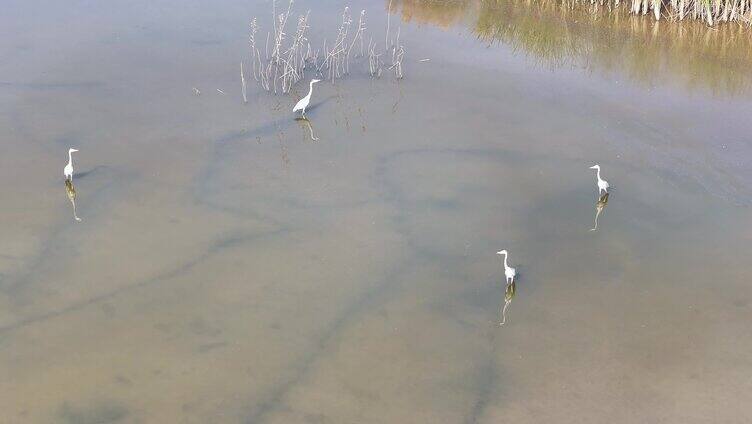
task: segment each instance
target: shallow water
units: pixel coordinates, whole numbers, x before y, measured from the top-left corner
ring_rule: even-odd
[[[414,8],[441,19],[403,19],[406,2],[395,2],[390,25],[399,26],[406,52],[404,80],[368,78],[363,62],[347,79],[317,85],[308,126],[288,112],[307,87],[298,86],[292,96],[268,95],[251,83],[248,104],[242,104],[237,66],[246,53],[248,21],[256,15],[267,30],[271,3],[227,0],[208,4],[184,2],[8,2],[0,19],[0,177],[4,182],[0,256],[0,422],[256,423],[661,422],[751,422],[752,349],[748,248],[752,239],[751,102],[744,84],[687,83],[687,78],[670,78],[670,62],[644,61],[651,79],[636,77],[628,55],[614,55],[609,66],[594,66],[589,52],[561,53],[567,61],[551,62],[507,38],[483,38],[477,32],[478,2],[459,13]],[[311,7],[312,40],[333,39],[343,2],[297,2],[298,11]],[[506,291],[499,249],[508,249],[519,277],[504,327],[498,325]],[[69,146],[75,146],[77,223],[60,174]],[[353,10],[365,9],[374,38],[383,38],[387,6],[379,2],[350,3]],[[594,172],[587,168],[597,161],[613,190],[593,232],[597,196]],[[745,81],[732,67],[719,81]],[[689,51],[686,57],[698,64],[704,53]],[[671,49],[657,42],[645,49]]]

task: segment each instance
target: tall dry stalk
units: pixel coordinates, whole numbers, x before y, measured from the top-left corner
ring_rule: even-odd
[[[245,77],[244,76],[243,63],[241,60],[240,64],[240,68],[241,86],[242,94],[244,103],[247,103],[247,89]]]
[[[368,68],[370,76],[381,77],[384,57],[392,57],[388,69],[393,70],[396,78],[402,78],[403,74],[402,63],[404,55],[404,47],[399,42],[399,28],[390,46],[389,41],[391,36],[388,22],[384,50],[380,51],[372,41],[365,49],[366,23],[364,10],[360,12],[357,27],[353,28],[353,20],[348,7],[344,8],[336,36],[331,44],[324,39],[322,50],[314,48],[307,37],[310,11],[299,17],[293,36],[288,36],[286,28],[293,8],[294,0],[289,0],[286,8],[278,15],[277,0],[272,0],[272,11],[273,21],[272,30],[267,32],[266,43],[263,57],[257,39],[260,29],[256,17],[251,21],[249,39],[252,75],[264,90],[276,93],[289,93],[294,85],[304,78],[307,70],[313,70],[317,76],[333,82],[351,72],[351,60],[363,57],[368,53]],[[241,83],[245,88],[244,73],[241,68]]]

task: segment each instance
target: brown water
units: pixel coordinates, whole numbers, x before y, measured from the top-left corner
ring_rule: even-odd
[[[749,247],[752,240],[751,103],[740,67],[721,67],[713,80],[671,61],[675,55],[703,64],[703,52],[672,40],[663,22],[651,44],[630,33],[612,37],[654,53],[661,59],[644,63],[648,80],[633,72],[635,55],[612,54],[607,68],[589,51],[560,49],[555,62],[514,41],[515,31],[487,38],[476,27],[485,3],[468,4],[458,9],[395,2],[391,25],[400,27],[406,51],[404,80],[368,78],[363,64],[345,80],[318,84],[308,116],[319,142],[310,140],[310,128],[288,111],[305,90],[302,83],[291,96],[270,96],[251,83],[248,104],[241,103],[237,66],[247,47],[247,25],[251,17],[271,15],[269,2],[120,2],[9,1],[0,17],[0,177],[3,181],[0,248],[0,423],[299,423],[603,423],[736,423],[752,421],[752,339]],[[341,2],[300,2],[297,10],[311,9],[312,39],[334,38]],[[519,277],[504,327],[498,325],[506,291],[499,249],[508,249]],[[69,146],[81,149],[75,156],[76,223],[61,175]],[[597,196],[593,164],[597,162],[613,188],[594,232]],[[383,37],[384,3],[351,3],[353,11],[365,7],[374,39]],[[612,21],[590,22],[586,34],[619,34]],[[509,3],[522,16],[544,12]],[[401,20],[407,7],[425,19]],[[558,35],[559,24],[546,27],[555,45]],[[593,46],[598,39],[584,35],[578,45]]]

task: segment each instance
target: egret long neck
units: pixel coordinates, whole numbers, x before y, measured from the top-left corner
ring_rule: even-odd
[[[597,178],[600,182],[601,178],[600,173],[600,168],[597,168]]]
[[[313,82],[312,80],[309,84],[309,92],[307,96],[308,97],[310,97],[312,94]]]
[[[73,152],[69,151],[69,160],[68,165],[72,165],[72,153]]]
[[[507,259],[507,253],[503,253],[504,257],[504,265],[505,269],[508,268]]]

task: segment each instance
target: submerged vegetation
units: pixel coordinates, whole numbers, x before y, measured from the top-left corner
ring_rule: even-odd
[[[350,73],[351,59],[368,57],[368,72],[373,77],[380,77],[385,69],[393,71],[396,78],[403,78],[403,67],[404,47],[400,42],[400,31],[398,27],[395,35],[391,35],[388,17],[383,49],[370,35],[366,44],[366,33],[365,10],[360,11],[356,26],[348,6],[344,8],[339,27],[333,42],[324,39],[322,48],[314,48],[308,37],[310,11],[299,16],[294,31],[288,35],[288,25],[293,9],[294,0],[290,0],[286,7],[281,10],[277,9],[277,0],[272,0],[272,31],[259,39],[261,28],[257,18],[251,19],[249,36],[251,75],[267,91],[289,93],[293,85],[304,77],[307,70],[324,79],[332,81]],[[245,72],[241,61],[241,84],[244,101],[247,101]]]
[[[631,79],[648,83],[655,83],[664,78],[671,82],[677,82],[692,88],[701,86],[719,94],[732,94],[749,91],[752,82],[752,27],[731,23],[711,28],[698,21],[678,23],[658,21],[632,15],[626,7],[606,8],[597,2],[576,7],[572,1],[550,0],[400,0],[399,11],[403,20],[432,24],[445,27],[463,23],[471,28],[478,38],[490,44],[500,42],[527,54],[550,66],[573,66],[626,73]]]

